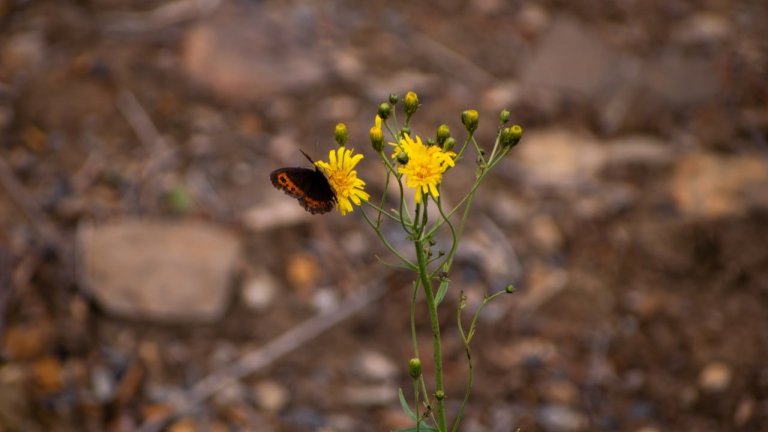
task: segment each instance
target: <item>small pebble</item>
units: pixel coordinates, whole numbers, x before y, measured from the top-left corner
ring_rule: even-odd
[[[257,404],[260,409],[270,412],[279,412],[287,405],[290,399],[290,393],[286,387],[274,381],[269,380],[260,382],[254,387],[254,395]]]
[[[705,366],[705,368],[700,373],[698,382],[701,389],[708,392],[715,393],[723,391],[730,385],[732,378],[732,369],[728,364],[721,362],[712,362]]]
[[[243,302],[247,308],[255,312],[262,312],[266,310],[273,304],[277,291],[276,280],[266,271],[261,271],[253,276],[244,283],[241,294]]]
[[[371,381],[382,381],[392,379],[396,377],[398,370],[394,363],[382,353],[374,351],[366,351],[359,355],[355,362],[355,370],[361,377]]]
[[[112,400],[116,386],[115,380],[111,372],[106,367],[99,365],[95,365],[91,371],[91,379],[92,391],[95,398],[100,401],[105,402]]]

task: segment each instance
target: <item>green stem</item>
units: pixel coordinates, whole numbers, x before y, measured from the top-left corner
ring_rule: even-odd
[[[438,430],[442,432],[447,431],[445,409],[445,391],[443,379],[443,374],[441,342],[439,322],[434,294],[431,284],[428,277],[427,262],[427,258],[424,252],[423,242],[420,239],[414,242],[415,246],[420,280],[425,292],[433,336],[433,343],[435,374],[435,392],[443,395],[436,400],[436,409]]]
[[[384,206],[388,189],[390,182],[392,173],[388,169],[386,172],[386,177],[382,194],[381,201],[378,208],[379,212],[376,222],[376,227],[380,227],[382,223],[382,213],[389,213],[382,210]]]
[[[464,411],[467,404],[470,396],[473,383],[473,368],[469,346],[470,345],[466,345],[465,350],[467,358],[468,366],[468,378],[467,385],[464,397],[458,413],[451,431],[454,432],[458,431],[458,428],[463,418]]]
[[[464,411],[468,403],[473,384],[473,367],[470,349],[470,344],[477,328],[477,321],[483,308],[497,297],[505,293],[505,291],[499,291],[490,296],[484,298],[482,302],[477,309],[470,324],[469,331],[465,332],[463,328],[461,316],[463,310],[463,306],[458,309],[457,318],[457,325],[464,344],[468,367],[468,379],[464,397],[457,416],[452,427],[452,432],[456,432],[463,418]]]
[[[421,420],[420,412],[419,389],[419,383],[418,379],[413,379],[413,386],[415,407],[416,423],[416,432],[420,432]]]
[[[380,229],[377,228],[373,222],[369,217],[365,211],[361,208],[361,212],[364,218],[369,225],[374,231],[378,237],[386,247],[404,263],[408,268],[415,271],[418,267],[413,263],[409,260],[401,255],[386,239]]]
[[[416,304],[417,296],[420,280],[415,280],[413,286],[413,293],[411,301],[410,310],[410,320],[411,334],[414,356],[416,358],[420,358],[416,328]]]
[[[392,214],[385,210],[381,207],[368,201],[363,201],[363,204],[377,211],[378,216],[376,222],[375,227],[381,227],[381,216],[386,216],[394,221],[398,222],[399,224],[403,224],[398,215]]]

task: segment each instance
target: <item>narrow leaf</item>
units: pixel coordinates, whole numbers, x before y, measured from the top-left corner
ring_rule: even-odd
[[[436,305],[439,305],[444,298],[447,292],[449,283],[449,280],[446,279],[441,282],[437,292],[435,296],[435,299]]]
[[[408,403],[405,398],[402,388],[398,388],[398,395],[401,406],[403,410],[411,419],[415,421],[417,420],[417,416],[416,415],[410,407]]]

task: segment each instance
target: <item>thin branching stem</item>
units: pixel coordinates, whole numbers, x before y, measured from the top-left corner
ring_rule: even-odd
[[[380,229],[378,229],[370,218],[365,211],[361,207],[361,212],[364,218],[369,225],[374,230],[378,237],[386,247],[404,263],[410,270],[414,271],[418,270],[419,267],[403,256],[394,248],[384,236]]]

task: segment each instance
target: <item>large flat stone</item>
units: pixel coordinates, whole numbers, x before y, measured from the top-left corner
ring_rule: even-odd
[[[131,220],[81,229],[78,238],[81,284],[108,313],[135,319],[147,319],[170,322],[179,321],[212,321],[223,315],[230,294],[232,279],[240,253],[240,244],[233,234],[217,226],[200,222],[175,222]]]
[[[622,78],[617,72],[621,63],[621,55],[604,41],[602,37],[575,19],[559,17],[537,45],[533,57],[525,66],[522,72],[522,83],[527,88],[552,88],[561,92],[572,93],[591,100],[599,99],[615,89]]]
[[[318,35],[314,34],[312,16],[303,18],[301,14],[284,12],[271,14],[266,8],[239,8],[234,6],[211,19],[199,23],[186,32],[183,43],[182,55],[184,71],[193,81],[218,96],[233,102],[248,102],[259,101],[285,93],[320,85],[327,78],[330,71],[328,58],[321,47]]]
[[[740,217],[755,209],[768,210],[768,164],[762,156],[742,155],[719,155],[703,153],[697,153],[682,158],[676,165],[671,185],[671,194],[680,212],[690,217],[713,218]]]

